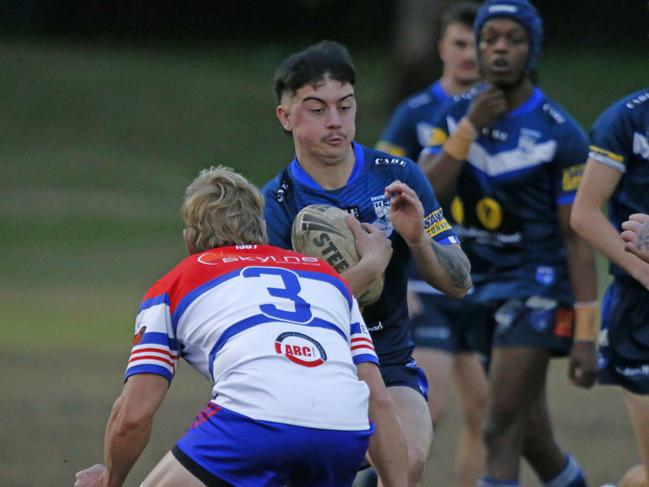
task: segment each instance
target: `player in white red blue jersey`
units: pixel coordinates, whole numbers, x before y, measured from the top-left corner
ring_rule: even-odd
[[[647,242],[639,225],[649,218],[644,214],[649,211],[649,87],[619,100],[601,114],[590,132],[590,154],[572,214],[572,223],[577,231],[608,258],[613,279],[604,296],[602,307],[602,328],[600,336],[600,355],[598,377],[599,383],[618,385],[622,387],[644,464],[644,475],[639,467],[630,471],[620,485],[648,485],[649,473],[649,264],[629,252],[625,252],[625,244],[618,234],[624,229],[628,234],[634,228],[642,238],[633,237],[630,250],[640,250],[634,245],[646,246]],[[639,479],[633,484],[630,479],[634,476]],[[607,216],[603,211],[604,205],[608,206]]]
[[[594,382],[596,369],[595,326],[596,274],[592,249],[570,229],[570,210],[588,152],[586,137],[574,121],[533,84],[533,69],[543,39],[542,22],[535,8],[526,0],[488,0],[481,6],[474,27],[478,49],[478,62],[486,84],[463,95],[441,113],[435,126],[444,136],[422,154],[421,162],[442,203],[451,203],[451,212],[464,228],[459,232],[471,261],[475,299],[490,308],[488,326],[493,327],[487,412],[484,436],[487,453],[485,474],[478,483],[479,487],[518,486],[520,459],[524,456],[544,485],[556,487],[584,487],[586,483],[580,465],[557,444],[551,426],[547,404],[546,375],[551,357],[569,355],[569,378],[578,385],[589,388]]]
[[[463,296],[470,285],[468,262],[429,185],[415,162],[364,147],[354,142],[356,105],[354,94],[355,73],[348,51],[336,42],[324,41],[289,57],[280,66],[275,77],[275,91],[278,103],[276,114],[284,130],[292,135],[296,158],[265,187],[266,206],[264,211],[270,243],[289,249],[292,221],[301,208],[313,203],[331,204],[345,210],[362,222],[366,233],[356,219],[348,220],[361,258],[357,265],[343,272],[356,295],[360,295],[374,279],[385,270],[385,286],[379,301],[363,310],[363,315],[372,335],[379,357],[382,375],[397,405],[401,422],[408,444],[408,465],[410,485],[420,485],[432,440],[432,427],[422,388],[421,373],[411,355],[413,345],[409,335],[406,300],[407,271],[413,258],[423,279],[450,294],[459,297]]]
[[[182,357],[212,383],[212,399],[184,435],[145,480],[143,486],[208,485],[247,487],[296,485],[330,487],[351,485],[376,427],[373,450],[389,437],[391,447],[396,439],[397,462],[404,462],[406,452],[393,407],[379,374],[377,358],[370,335],[347,283],[324,261],[267,245],[262,213],[263,195],[242,177],[226,168],[213,168],[203,172],[187,189],[183,206],[185,244],[190,254],[147,291],[137,316],[133,346],[126,371],[124,391],[114,407],[107,429],[106,467],[78,473],[76,485],[121,485],[147,442],[153,416],[174,376],[178,359]],[[391,485],[405,487],[405,478],[381,452],[373,457]]]

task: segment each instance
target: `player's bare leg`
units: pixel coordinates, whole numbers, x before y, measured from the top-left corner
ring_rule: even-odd
[[[527,419],[523,447],[523,455],[543,482],[549,482],[560,474],[566,464],[566,456],[555,441],[550,418],[544,381],[543,387],[540,394],[530,408]]]
[[[519,478],[520,458],[522,452],[526,426],[530,409],[542,394],[550,354],[546,350],[516,347],[498,347],[493,350],[489,379],[488,402],[484,438],[487,451],[486,476],[495,480],[515,480]]]
[[[428,400],[428,406],[434,429],[438,426],[445,416],[448,409],[451,381],[451,374],[454,356],[447,352],[431,348],[423,347],[417,347],[413,354],[418,366],[423,369],[427,377],[429,389]]]
[[[454,378],[458,389],[462,413],[462,422],[458,440],[456,456],[456,482],[461,487],[474,487],[484,468],[486,452],[482,439],[482,426],[485,415],[487,396],[487,379],[482,365],[477,354],[462,353],[454,356]]]
[[[179,486],[188,487],[204,487],[205,484],[201,481],[188,470],[175,458],[171,452],[168,452],[153,469],[146,478],[140,487],[175,487]],[[228,487],[228,483],[223,483],[223,487]]]
[[[617,487],[645,487],[649,486],[648,479],[645,468],[643,464],[638,464],[628,470],[620,481]]]
[[[433,432],[432,423],[426,402],[421,394],[411,388],[403,386],[395,386],[387,388],[396,404],[398,414],[408,446],[408,487],[417,487],[421,485],[432,442]]]
[[[634,481],[634,483],[628,483],[629,486],[637,487],[649,487],[649,396],[635,394],[626,390],[624,391],[625,401],[634,432],[639,448],[644,466],[645,474],[644,483],[637,483],[638,474],[631,476],[629,472],[625,477],[629,477],[628,482]]]

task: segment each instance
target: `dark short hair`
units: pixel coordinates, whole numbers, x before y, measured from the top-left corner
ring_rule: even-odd
[[[338,42],[325,40],[290,56],[281,63],[275,75],[274,88],[278,103],[281,103],[282,95],[287,92],[294,94],[302,87],[308,84],[314,84],[328,76],[331,79],[345,83],[355,84],[355,71],[352,59],[346,47]]]
[[[478,3],[468,2],[459,2],[452,5],[447,9],[443,13],[440,20],[440,38],[444,35],[449,25],[457,23],[467,26],[467,27],[472,30],[479,7]]]

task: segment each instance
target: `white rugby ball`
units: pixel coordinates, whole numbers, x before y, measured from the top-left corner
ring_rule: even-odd
[[[314,204],[303,208],[296,216],[293,222],[291,236],[293,249],[308,256],[317,257],[329,263],[339,274],[357,264],[360,259],[356,249],[354,237],[345,220],[346,212],[334,206],[322,204]],[[382,292],[384,284],[384,278],[383,274],[372,283],[361,296],[356,296],[360,306],[367,306],[377,301]]]

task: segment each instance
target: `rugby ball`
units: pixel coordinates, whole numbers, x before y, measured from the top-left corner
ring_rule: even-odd
[[[356,249],[354,237],[345,220],[347,213],[336,207],[323,204],[314,204],[303,208],[296,216],[293,222],[291,234],[292,245],[294,250],[309,256],[320,258],[330,264],[337,272],[341,273],[357,264],[360,259]],[[360,306],[367,306],[375,302],[382,293],[384,282],[383,274],[373,282],[361,296],[356,296]]]

